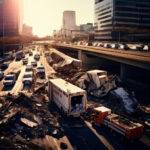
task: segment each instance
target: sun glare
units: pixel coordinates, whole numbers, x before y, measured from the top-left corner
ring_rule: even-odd
[[[27,0],[23,0],[24,2],[24,23],[33,27],[33,32],[35,35],[42,36],[48,35],[52,34],[53,30],[57,29],[57,30],[61,28],[62,24],[62,15],[64,10],[75,10],[76,12],[77,24],[91,22],[93,21],[93,14],[88,12],[92,12],[93,10],[92,2],[90,5],[91,0],[82,0],[82,2],[79,0],[73,0],[68,2],[68,0]],[[88,17],[84,17],[88,15]],[[82,4],[83,2],[83,6]]]

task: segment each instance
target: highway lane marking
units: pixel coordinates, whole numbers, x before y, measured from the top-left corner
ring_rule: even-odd
[[[86,121],[84,121],[87,126],[97,137],[106,147],[108,150],[115,150],[113,146],[109,143],[105,137],[101,135],[92,127],[91,123],[90,123]]]
[[[21,69],[21,71],[19,75],[18,79],[15,84],[11,92],[11,94],[16,94],[17,95],[21,90],[22,86],[22,82],[23,76],[25,72],[25,66],[22,66]]]

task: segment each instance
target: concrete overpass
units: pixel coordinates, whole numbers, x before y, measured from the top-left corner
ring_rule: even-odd
[[[87,53],[88,54],[98,57],[103,58],[117,62],[121,64],[120,73],[121,78],[123,79],[125,78],[126,70],[126,65],[133,66],[143,69],[149,70],[150,72],[150,52],[145,52],[135,51],[127,50],[129,51],[115,49],[105,48],[100,47],[86,46],[81,46],[66,44],[52,44],[52,47],[59,49],[61,49],[78,52],[78,59],[82,60],[84,63],[85,59]]]

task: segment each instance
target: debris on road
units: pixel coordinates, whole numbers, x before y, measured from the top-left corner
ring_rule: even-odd
[[[58,76],[60,75],[68,77],[67,76],[73,75],[79,71],[80,69],[81,71],[82,62],[80,60],[76,59],[75,59],[64,54],[54,49],[51,49],[49,53],[49,54],[46,55],[47,60],[52,67],[53,67],[56,72],[57,72]]]
[[[63,138],[64,135],[62,130],[60,126],[59,125],[57,116],[54,116],[49,110],[49,104],[43,99],[47,96],[43,96],[42,90],[40,96],[40,92],[36,93],[32,93],[32,95],[27,96],[26,94],[22,93],[21,92],[18,96],[14,96],[10,94],[5,97],[1,97],[0,100],[2,104],[2,106],[0,109],[1,113],[0,116],[0,148],[2,148],[1,145],[2,146],[1,142],[5,140],[6,141],[8,142],[8,145],[5,145],[6,148],[14,147],[12,149],[20,149],[25,146],[26,148],[24,149],[33,149],[37,146],[37,149],[44,149],[33,143],[32,143],[32,140],[46,137],[47,135],[52,139],[55,141],[58,138]],[[18,148],[18,144],[17,146],[18,141],[15,136],[19,137],[19,141],[25,141],[20,145],[22,146],[19,145],[20,148]],[[12,139],[13,137],[13,144],[11,143]],[[53,143],[53,144],[57,145],[57,142]]]
[[[135,122],[132,121],[126,118],[113,113],[112,114],[112,110],[108,108],[103,106],[98,106],[100,107],[96,107],[88,111],[87,117],[88,116],[90,116],[90,119],[93,125],[101,126],[102,128],[102,125],[111,129],[115,131],[115,132],[120,134],[124,137],[130,140],[134,140],[139,138],[142,137],[143,133],[144,126],[142,124]]]
[[[21,118],[21,120],[20,118],[21,122],[28,126],[32,128],[37,126],[38,124],[29,120],[25,118]]]
[[[150,114],[150,105],[149,107],[147,106],[140,106],[141,111],[142,111],[147,114]]]
[[[109,91],[115,88],[116,88],[115,80],[116,80],[115,76],[111,76],[111,77],[108,76],[106,71],[100,70],[90,70],[92,71],[88,71],[82,76],[77,80],[76,84],[83,89],[86,89],[88,93],[96,97],[102,97],[107,95]]]

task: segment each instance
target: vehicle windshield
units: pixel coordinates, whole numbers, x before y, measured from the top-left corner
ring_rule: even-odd
[[[23,76],[25,77],[23,78],[32,78],[32,74],[27,74]]]
[[[31,66],[27,66],[29,67],[26,67],[26,71],[32,71],[32,67]]]
[[[6,75],[5,80],[13,80],[14,78],[14,76],[7,76]]]
[[[39,69],[43,69],[45,68],[41,66],[41,67],[36,68],[38,69],[41,70]]]

